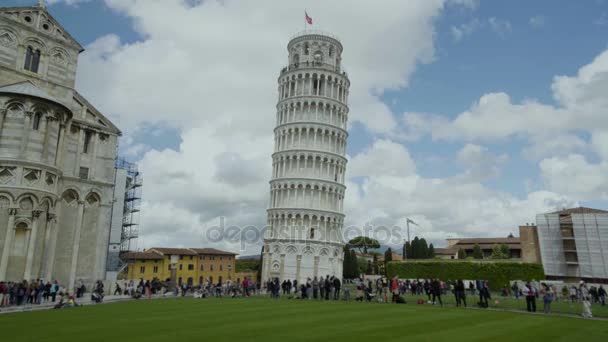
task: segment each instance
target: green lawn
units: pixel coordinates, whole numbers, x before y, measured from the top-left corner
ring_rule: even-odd
[[[605,341],[608,336],[608,321],[597,321],[574,318],[470,309],[442,308],[425,305],[408,304],[404,305],[346,302],[327,302],[292,300],[272,300],[264,298],[227,299],[181,299],[145,300],[58,310],[38,311],[4,315],[0,315],[0,332],[5,341],[164,341],[249,341],[253,340],[290,342],[315,340],[332,341],[342,340],[347,341],[474,341],[478,340],[503,341],[524,340]]]

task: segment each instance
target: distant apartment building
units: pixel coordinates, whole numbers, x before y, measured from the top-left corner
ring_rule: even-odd
[[[186,283],[191,284],[202,284],[205,280],[214,283],[222,283],[228,280],[237,281],[235,274],[235,259],[237,254],[210,248],[166,248],[157,247],[148,249],[143,252],[130,252],[125,254],[124,259],[128,261],[127,280],[151,280],[155,278],[162,281],[172,280],[179,284]]]
[[[544,267],[545,273],[548,279],[560,279],[571,281],[581,279],[591,282],[608,283],[608,211],[588,208],[580,207],[537,215],[536,220],[537,226],[532,234],[536,233],[539,244],[540,254]]]

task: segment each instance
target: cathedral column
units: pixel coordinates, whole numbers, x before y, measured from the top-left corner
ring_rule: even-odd
[[[65,147],[65,137],[71,129],[71,121],[67,123],[59,125],[58,135],[59,135],[56,154],[55,159],[55,165],[58,166],[63,164],[63,159]]]
[[[98,147],[100,141],[99,138],[99,133],[95,131],[93,131],[90,139],[89,145],[93,144],[92,145],[93,150],[92,151],[90,166],[89,179],[94,180],[97,167],[96,168],[97,162],[96,164],[97,159]]]
[[[3,247],[2,256],[0,260],[0,281],[6,281],[6,275],[8,264],[8,260],[10,256],[10,251],[12,246],[12,242],[15,233],[14,228],[14,224],[15,216],[17,212],[17,209],[12,208],[8,210],[9,214],[8,222],[6,228],[6,234]]]
[[[301,263],[302,255],[297,255],[296,258],[297,263],[296,264],[296,278],[300,284],[300,279]]]
[[[314,256],[314,277],[318,277],[319,264],[320,258],[319,256]]]
[[[0,109],[0,135],[1,137],[3,126],[4,120],[7,113],[7,109]]]
[[[50,232],[50,238],[48,251],[48,255],[46,258],[46,267],[44,277],[47,281],[50,281],[53,273],[54,263],[55,258],[59,227],[58,224],[60,219],[61,213],[61,205],[57,203],[55,216],[51,218]]]
[[[45,231],[43,244],[42,263],[39,278],[47,280],[51,280],[46,276],[49,268],[49,262],[50,244],[52,236],[52,232],[54,224],[55,215],[51,213],[47,213]]]
[[[80,164],[84,139],[84,135],[85,131],[81,126],[79,129],[77,144],[76,149],[76,154],[74,166],[73,175],[75,177],[79,177]]]
[[[54,120],[54,116],[46,116],[46,118],[44,126],[44,138],[42,152],[42,160],[43,162],[47,162],[49,150],[49,144],[50,134],[51,124]]]
[[[285,254],[281,254],[280,257],[280,271],[279,280],[282,281],[284,280],[284,274],[285,258]]]
[[[76,275],[80,241],[83,220],[84,210],[84,201],[78,200],[78,214],[75,227],[74,234],[73,244],[69,282],[67,288],[70,291],[72,291],[74,287]]]
[[[29,111],[25,113],[25,119],[24,123],[23,132],[20,149],[20,154],[19,154],[21,159],[27,159],[25,153],[26,155],[26,151],[29,140],[31,121],[33,114],[33,112]]]
[[[39,220],[41,211],[37,210],[32,211],[33,220],[32,227],[28,244],[26,262],[24,274],[23,278],[29,281],[31,278],[32,269],[34,256],[34,252],[36,248],[36,244],[38,228]]]

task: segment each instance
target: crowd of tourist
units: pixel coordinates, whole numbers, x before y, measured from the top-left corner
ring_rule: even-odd
[[[342,284],[339,278],[327,275],[326,277],[320,277],[308,278],[305,283],[298,284],[297,280],[292,281],[288,279],[280,282],[278,278],[270,279],[266,281],[265,288],[272,298],[278,299],[281,293],[284,295],[291,295],[292,293],[302,299],[313,299],[336,300],[340,299]],[[349,296],[350,292],[348,291],[344,291],[345,296]]]
[[[469,281],[458,280],[445,282],[439,279],[405,280],[383,278],[344,280],[344,285],[338,277],[328,276],[309,278],[304,283],[289,279],[281,281],[277,278],[269,279],[262,284],[246,278],[242,281],[229,281],[214,283],[206,279],[200,284],[181,283],[173,285],[169,282],[156,279],[124,282],[115,284],[112,294],[137,298],[171,294],[176,297],[190,295],[196,298],[217,297],[247,297],[265,292],[272,298],[278,299],[282,296],[291,298],[330,300],[350,300],[350,289],[355,288],[354,300],[362,302],[367,301],[405,303],[405,295],[422,297],[427,299],[418,298],[416,302],[443,306],[446,295],[453,295],[457,307],[466,307],[476,302],[477,307],[488,308],[491,297],[489,283],[483,280]],[[582,280],[579,285],[564,286],[559,290],[556,284],[526,282],[521,285],[517,282],[498,291],[504,297],[525,298],[526,311],[537,312],[537,301],[542,301],[543,313],[551,313],[552,302],[582,303],[583,317],[592,317],[591,304],[606,305],[606,291],[603,286],[589,286]],[[56,281],[48,282],[39,279],[31,282],[0,282],[0,307],[53,303],[56,308],[79,306],[77,300],[85,295],[87,288],[81,280],[77,283],[72,294]],[[104,300],[105,291],[103,282],[98,281],[90,288],[91,300],[98,303]]]
[[[39,280],[29,282],[24,280],[23,282],[0,282],[0,307],[12,306],[14,305],[18,306],[28,304],[41,304],[49,302],[55,302],[58,296],[62,296],[67,291],[63,287],[59,285],[57,281],[50,282],[46,282]]]

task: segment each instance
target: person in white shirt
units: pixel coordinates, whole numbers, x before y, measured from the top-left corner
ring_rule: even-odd
[[[580,290],[582,303],[583,303],[582,316],[586,318],[592,318],[591,305],[590,298],[590,294],[585,282],[581,280],[579,286]]]

